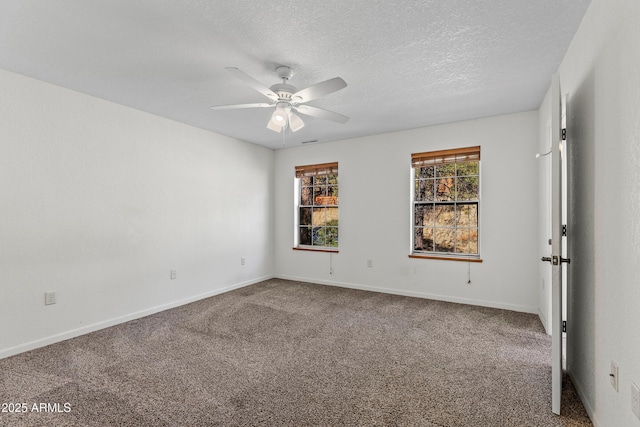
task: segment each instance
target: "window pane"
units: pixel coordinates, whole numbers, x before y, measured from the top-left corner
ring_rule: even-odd
[[[328,189],[328,195],[329,199],[327,204],[332,205],[338,205],[339,203],[338,186],[330,186]]]
[[[465,162],[463,163],[458,163],[457,165],[456,172],[457,176],[479,175],[479,162]]]
[[[326,214],[325,224],[321,224],[324,225],[330,225],[337,226],[338,224],[338,208],[327,208],[323,210],[325,210]]]
[[[313,241],[312,245],[319,246],[324,246],[325,238],[324,234],[325,236],[324,229],[321,227],[314,227],[312,233],[312,241]]]
[[[300,227],[299,232],[300,230],[300,241],[299,241],[301,245],[311,245],[311,229],[308,227]]]
[[[476,228],[470,230],[468,253],[473,254],[477,254],[479,253],[478,244],[478,229]]]
[[[315,186],[314,188],[313,186],[314,198],[314,204],[317,205],[326,205],[327,198],[326,197],[327,187],[321,186]]]
[[[434,190],[435,180],[431,179],[425,180],[416,180],[415,185],[415,201],[434,201]]]
[[[457,233],[456,244],[456,252],[460,253],[471,254],[478,254],[478,234],[476,228],[472,228],[470,229],[458,229]]]
[[[300,225],[304,225],[307,226],[312,224],[311,220],[312,216],[312,208],[306,208],[302,207],[304,208],[300,208],[299,217],[299,221]]]
[[[327,184],[328,176],[326,175],[319,175],[314,177],[314,185],[325,185]]]
[[[313,191],[312,187],[301,187],[301,205],[310,206],[313,204]]]
[[[312,177],[308,176],[303,176],[300,182],[301,186],[312,186]]]
[[[460,177],[456,179],[457,191],[457,199],[462,201],[467,200],[478,200],[479,188],[479,176],[471,176],[469,177]]]
[[[455,163],[451,163],[447,164],[440,164],[435,166],[436,173],[436,177],[451,177],[455,176]]]
[[[434,229],[425,227],[426,228],[416,227],[414,234],[414,251],[434,251]]]
[[[312,225],[315,227],[320,226],[324,226],[326,223],[326,208],[315,208],[313,209],[312,218]]]
[[[434,166],[427,166],[429,167],[416,168],[415,170],[415,174],[416,178],[434,178],[435,176],[435,171]]]
[[[457,229],[456,238],[456,253],[469,253],[469,249],[470,231],[469,229]]]
[[[435,221],[434,212],[434,206],[435,205],[431,204],[415,205],[414,218],[414,225],[419,226],[433,226]]]
[[[454,178],[441,178],[436,181],[436,200],[441,201],[451,201],[455,200],[455,182]]]
[[[469,205],[457,204],[457,212],[456,225],[459,227],[477,227],[478,223],[477,208],[477,204]]]
[[[435,252],[454,252],[455,234],[455,229],[435,229]]]
[[[436,227],[455,227],[455,205],[435,205],[435,223]]]
[[[336,174],[331,174],[327,176],[327,181],[329,185],[337,185],[338,183],[338,175]]]
[[[327,227],[324,229],[325,233],[325,246],[332,247],[338,247],[338,228],[336,227]]]

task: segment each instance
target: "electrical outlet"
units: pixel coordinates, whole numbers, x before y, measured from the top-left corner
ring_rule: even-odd
[[[617,392],[618,391],[619,377],[619,370],[617,364],[613,361],[611,361],[610,372],[610,382],[612,386],[616,391]]]
[[[56,304],[56,292],[54,291],[48,291],[50,292],[45,292],[45,305],[49,305]]]
[[[635,415],[640,419],[640,388],[635,383],[631,383],[631,398],[632,410]]]
[[[369,259],[368,261],[367,259],[367,266],[368,268],[372,268],[373,266],[373,260]]]
[[[171,280],[175,280],[176,278],[176,270],[171,270],[170,273],[170,278]]]

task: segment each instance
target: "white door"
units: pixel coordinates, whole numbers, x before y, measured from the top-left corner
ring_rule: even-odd
[[[563,263],[570,261],[562,257],[563,249],[562,196],[563,158],[564,154],[562,136],[562,104],[559,75],[555,73],[552,77],[551,90],[551,135],[552,139],[551,154],[551,213],[552,237],[551,253],[550,257],[543,257],[543,261],[551,263],[552,273],[552,326],[551,330],[552,338],[552,413],[560,414],[562,390],[563,328],[563,306],[562,277]]]

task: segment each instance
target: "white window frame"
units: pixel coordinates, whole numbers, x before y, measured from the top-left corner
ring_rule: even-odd
[[[481,262],[481,211],[482,165],[480,159],[480,147],[473,147],[412,154],[411,179],[411,219],[410,258],[430,258]],[[416,225],[416,212],[419,204],[437,206],[454,206],[454,215],[457,215],[459,206],[476,205],[477,224],[475,228],[469,228],[477,231],[477,253],[457,252],[455,246],[453,252],[436,250],[435,244],[432,250],[416,250],[416,229],[422,226]],[[478,189],[477,200],[457,200],[457,188],[455,188],[456,199],[447,201],[437,201],[437,190],[434,185],[434,196],[432,201],[416,201],[416,181],[420,180],[416,176],[416,168],[414,158],[427,157],[442,157],[436,161],[443,161],[435,164],[459,164],[464,163],[469,155],[471,160],[478,162]],[[454,230],[454,246],[456,243],[457,231],[469,227],[459,227],[456,220],[452,226],[443,226],[437,227],[434,222],[434,230],[443,229]],[[477,175],[457,175],[457,165],[456,172],[453,176],[456,187],[459,178]],[[437,177],[434,176],[434,184],[437,185]]]
[[[339,193],[339,181],[338,162],[328,163],[296,167],[296,175],[294,189],[295,204],[294,245],[293,249],[319,251],[338,252],[339,246],[339,217],[340,213],[339,204],[339,195],[337,195],[337,204],[316,204],[317,197],[323,197],[312,195],[313,200],[311,205],[302,205],[302,192],[303,188],[308,188],[325,187],[326,191],[323,196],[327,197],[326,202],[331,201],[330,188],[335,186]],[[336,246],[329,246],[322,244],[315,245],[313,233],[317,232],[312,225],[309,227],[311,230],[311,244],[305,244],[301,243],[301,229],[305,227],[301,222],[301,215],[300,213],[303,208],[311,210],[311,220],[313,223],[313,211],[316,209],[337,209],[337,224],[333,225],[329,225],[326,216],[329,210],[325,210],[325,225],[316,227],[323,230],[335,229],[336,241]],[[306,177],[314,180],[320,176],[335,175],[337,180],[335,184],[328,183],[315,186],[302,186],[302,180]]]

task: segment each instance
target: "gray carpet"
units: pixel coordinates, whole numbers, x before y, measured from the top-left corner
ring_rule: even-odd
[[[441,427],[468,426],[592,426],[569,380],[565,381],[562,417],[551,414],[551,343],[536,315],[274,279],[16,356],[0,360],[0,402],[24,402],[29,407],[27,413],[0,413],[0,426],[211,426],[396,425]],[[34,412],[32,404],[48,403],[47,412]]]

